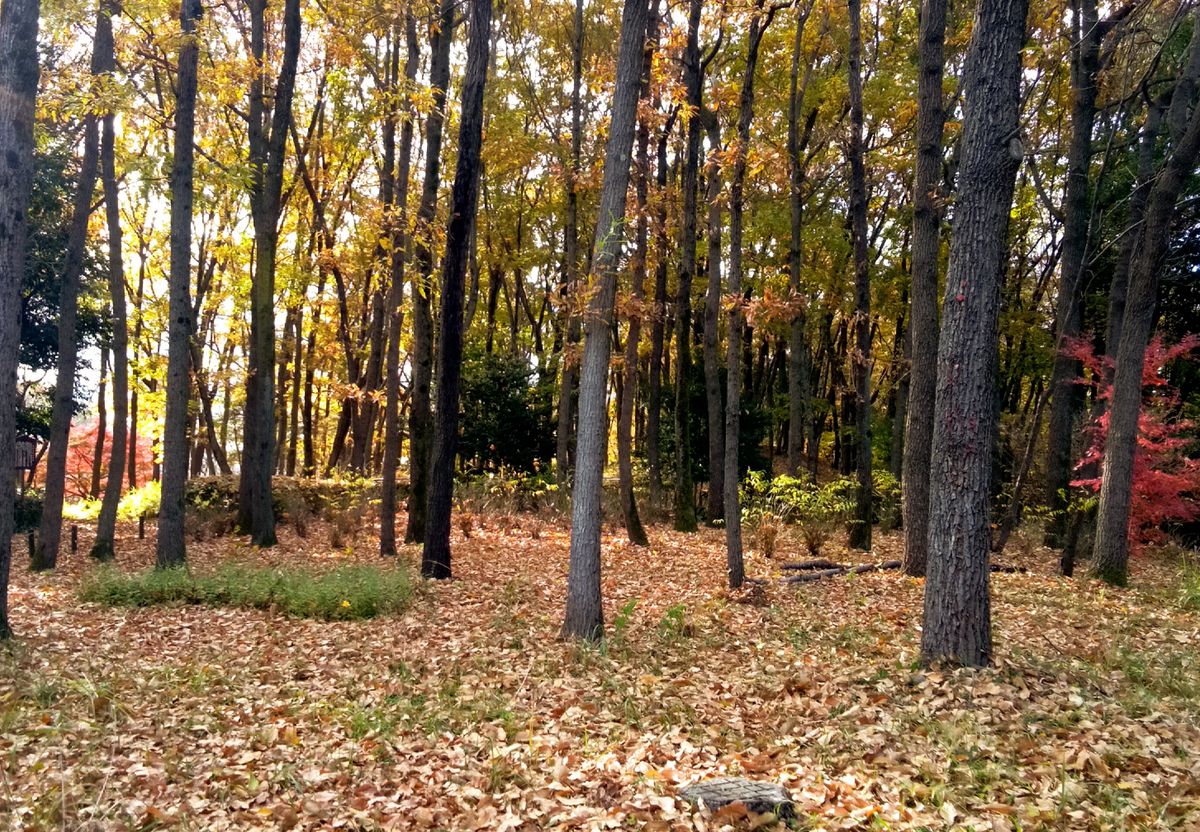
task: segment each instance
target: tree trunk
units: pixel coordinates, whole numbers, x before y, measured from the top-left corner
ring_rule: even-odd
[[[922,577],[926,572],[929,523],[930,456],[934,424],[930,417],[935,408],[938,344],[938,277],[940,250],[942,152],[945,118],[943,103],[944,43],[948,0],[923,0],[920,18],[918,96],[913,196],[909,382],[902,477],[903,491],[903,522],[905,538],[904,569],[907,575]]]
[[[1076,419],[1082,400],[1082,389],[1076,382],[1081,372],[1081,363],[1065,353],[1071,342],[1080,337],[1082,322],[1082,304],[1091,212],[1089,177],[1098,88],[1099,54],[1103,34],[1095,0],[1072,0],[1074,30],[1071,39],[1071,83],[1072,89],[1071,134],[1067,163],[1067,177],[1063,208],[1063,236],[1059,290],[1056,303],[1056,326],[1055,353],[1051,381],[1046,497],[1051,513],[1046,543],[1055,547],[1062,547],[1068,523],[1069,490],[1075,461],[1073,437]]]
[[[1027,0],[981,0],[963,77],[965,119],[961,139],[961,164],[940,337],[931,473],[930,529],[921,654],[924,663],[945,662],[977,667],[990,663],[992,654],[988,558],[990,546],[989,489],[995,418],[995,372],[1001,285],[1007,249],[1007,229],[1016,173],[1023,153],[1017,136],[1021,69],[1020,51],[1024,40]]]
[[[489,57],[492,0],[473,0],[470,7],[470,32],[463,86],[457,161],[452,191],[442,275],[440,315],[441,328],[437,364],[437,404],[427,521],[421,567],[423,577],[443,579],[451,577],[450,539],[454,465],[458,435],[459,399],[463,344],[463,306],[471,227],[475,221],[478,198],[483,119],[483,104]]]
[[[1129,522],[1139,418],[1142,398],[1142,379],[1145,349],[1153,328],[1160,270],[1169,245],[1176,203],[1200,153],[1200,106],[1192,106],[1200,74],[1200,12],[1196,16],[1187,60],[1174,90],[1166,118],[1173,145],[1147,197],[1145,215],[1130,276],[1119,345],[1116,352],[1112,391],[1110,398],[1109,428],[1104,453],[1093,564],[1096,575],[1109,583],[1124,585],[1128,576]]]
[[[564,262],[562,292],[563,306],[566,319],[566,345],[563,353],[562,372],[557,415],[556,444],[556,480],[560,488],[566,488],[570,480],[570,452],[574,419],[574,404],[578,379],[576,347],[579,341],[581,326],[578,315],[571,310],[571,296],[579,290],[578,197],[578,181],[581,161],[582,121],[581,87],[582,79],[582,57],[584,41],[584,13],[583,0],[575,0],[572,51],[571,134],[571,157],[567,178],[566,211],[564,231]]]
[[[433,229],[436,213],[447,89],[450,75],[450,48],[453,38],[455,0],[442,0],[438,20],[431,39],[430,82],[433,92],[432,108],[426,120],[425,172],[417,218],[417,232],[414,238],[414,258],[417,273],[413,282],[413,337],[411,406],[409,417],[410,448],[409,453],[410,492],[407,505],[408,518],[405,540],[410,543],[423,542],[425,538],[433,432],[431,389],[433,365],[433,320],[432,315]]]
[[[106,401],[108,368],[109,364],[107,346],[101,345],[101,373],[97,393],[97,426],[92,465],[92,475],[88,493],[89,499],[95,500],[99,499],[103,465],[102,465],[106,439],[107,425],[107,405]]]
[[[647,4],[644,0],[626,0],[623,10],[609,132],[595,236],[595,254],[588,283],[596,289],[588,303],[581,370],[575,473],[572,495],[572,527],[565,617],[561,636],[593,640],[603,638],[603,616],[600,576],[601,495],[605,453],[607,376],[611,345],[611,327],[623,234],[632,149],[636,124],[646,30]]]
[[[730,589],[739,589],[745,580],[741,533],[741,512],[739,492],[739,460],[741,381],[741,340],[744,310],[740,301],[730,307],[727,340],[727,403],[725,415],[725,434],[723,495],[726,521],[727,577]],[[740,93],[737,128],[730,185],[729,295],[740,298],[742,294],[742,253],[745,179],[754,101],[754,79],[762,38],[775,13],[774,7],[763,15],[764,0],[757,0],[749,27],[746,62]]]
[[[861,26],[861,0],[850,0],[850,35],[848,56],[850,123],[849,160],[851,173],[850,194],[850,213],[855,281],[855,350],[852,361],[855,384],[855,425],[857,488],[855,516],[850,528],[849,546],[867,551],[871,549],[872,527],[872,477],[870,381],[871,359],[870,292],[867,210],[864,153],[861,60],[862,47]]]
[[[667,149],[675,117],[673,112],[658,138],[656,154],[656,192],[659,198],[655,219],[656,260],[653,312],[651,327],[651,342],[647,386],[646,447],[650,502],[656,511],[663,505],[663,486],[660,449],[661,431],[663,362],[666,336],[666,318],[669,241],[667,234],[667,212],[665,196],[668,177]]]
[[[802,131],[799,124],[800,111],[806,91],[809,75],[807,71],[802,84],[800,80],[800,65],[804,30],[814,4],[810,2],[804,5],[797,4],[797,18],[793,44],[789,89],[787,146],[789,169],[790,244],[789,249],[789,290],[796,308],[789,324],[788,341],[788,383],[789,423],[787,469],[790,476],[797,476],[802,463],[805,436],[812,421],[811,397],[812,393],[811,362],[806,336],[806,319],[804,291],[802,283],[804,187],[808,172],[803,156],[811,137],[818,111],[816,107],[810,109]],[[815,448],[815,438],[809,438],[810,446]]]
[[[254,268],[251,284],[251,318],[239,507],[239,524],[255,546],[268,547],[276,543],[272,490],[276,415],[273,371],[276,363],[274,318],[276,260],[286,144],[292,121],[292,104],[300,45],[301,15],[299,0],[285,0],[283,8],[283,51],[268,124],[265,83],[265,20],[266,0],[249,0],[251,27],[251,58],[256,68],[250,90],[248,143],[251,172],[251,209],[254,231]]]
[[[679,264],[675,314],[676,341],[674,426],[675,430],[675,464],[674,527],[676,531],[689,532],[697,530],[697,521],[693,491],[691,438],[690,433],[691,319],[691,291],[696,266],[698,171],[700,155],[703,70],[698,39],[703,0],[689,0],[687,39],[683,57],[683,79],[688,105],[692,112],[686,126],[686,144],[682,175],[682,207]]]
[[[719,339],[719,319],[722,301],[721,268],[721,207],[720,203],[721,181],[719,121],[714,113],[706,116],[710,144],[709,159],[706,168],[707,181],[705,198],[708,205],[707,252],[707,284],[705,293],[703,341],[704,374],[708,424],[708,453],[709,483],[706,516],[707,523],[714,524],[724,516],[724,485],[725,424],[720,377]]]
[[[188,459],[187,427],[189,387],[189,345],[192,332],[192,307],[190,299],[191,232],[193,195],[195,112],[199,48],[195,29],[201,6],[196,0],[182,0],[180,17],[182,33],[176,87],[175,125],[171,187],[168,351],[166,401],[162,446],[163,465],[160,506],[156,542],[156,567],[164,568],[182,565],[186,559],[184,520],[184,496]]]
[[[90,555],[100,561],[112,560],[116,516],[123,485],[126,449],[129,387],[128,378],[128,339],[119,191],[115,165],[115,115],[110,112],[103,116],[100,149],[100,162],[108,237],[108,279],[113,332],[112,339],[112,380],[113,420],[111,450],[103,500]],[[111,18],[114,8],[111,2],[105,2],[97,30],[97,38],[104,42],[97,48],[102,60],[101,71],[107,73],[116,69]]]
[[[382,470],[380,544],[381,556],[396,555],[395,522],[397,485],[396,480],[401,441],[400,406],[400,342],[402,335],[402,309],[407,247],[407,226],[408,194],[415,118],[410,110],[404,113],[396,175],[393,212],[391,222],[391,284],[388,297],[389,333],[386,366],[385,436]],[[406,85],[411,86],[415,81],[420,59],[415,16],[410,9],[405,12],[406,55],[404,74]]]

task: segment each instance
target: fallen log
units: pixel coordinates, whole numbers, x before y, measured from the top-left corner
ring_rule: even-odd
[[[780,565],[780,569],[802,571],[822,569],[837,569],[846,568],[844,565],[822,558],[798,562],[784,563]]]
[[[863,564],[851,567],[842,566],[814,571],[784,578],[783,581],[788,584],[796,584],[815,581],[830,577],[852,574],[857,574],[898,569],[902,567],[902,562],[897,559],[876,564]]]
[[[994,573],[1027,573],[1028,569],[1024,567],[1015,565],[1009,565],[992,563],[989,566],[990,571]]]

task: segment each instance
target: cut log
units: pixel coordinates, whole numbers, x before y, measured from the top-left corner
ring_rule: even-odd
[[[829,577],[833,577],[851,574],[857,574],[898,569],[903,565],[900,560],[892,560],[876,564],[863,564],[851,567],[842,567],[823,569],[784,578],[784,582],[790,584],[796,584],[817,581]]]
[[[780,564],[780,569],[802,571],[822,569],[838,569],[847,568],[843,565],[826,559],[820,558],[818,559]]]
[[[795,813],[794,803],[788,792],[779,784],[750,780],[738,777],[723,777],[698,782],[681,789],[678,796],[693,804],[702,804],[710,810],[715,811],[735,803],[742,803],[748,811],[759,814],[773,813],[779,818],[793,817]]]

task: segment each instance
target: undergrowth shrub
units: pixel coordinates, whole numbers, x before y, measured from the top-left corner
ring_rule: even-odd
[[[322,572],[291,568],[274,568],[228,563],[210,573],[194,574],[186,568],[156,569],[126,575],[112,566],[99,567],[86,578],[79,592],[81,600],[117,607],[139,607],[186,604],[275,610],[291,616],[329,620],[353,620],[403,612],[411,601],[413,590],[409,573],[400,565],[386,569],[370,566],[345,566]]]
[[[43,498],[39,492],[30,491],[15,498],[14,505],[14,533],[18,534],[37,529],[40,524],[43,507]]]
[[[832,536],[853,516],[853,489],[846,486],[851,480],[839,480],[823,485],[793,477],[783,476],[769,480],[760,472],[751,472],[742,485],[742,499],[744,516],[754,529],[762,547],[770,540],[771,548],[762,550],[770,557],[780,524],[796,525],[811,555],[818,557]]]

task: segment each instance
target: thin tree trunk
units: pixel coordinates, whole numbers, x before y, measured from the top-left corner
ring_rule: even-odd
[[[703,0],[689,0],[687,39],[683,59],[683,75],[688,107],[693,110],[685,131],[687,136],[682,176],[682,209],[679,265],[675,312],[676,348],[674,425],[675,429],[675,467],[674,528],[678,531],[689,532],[698,529],[693,490],[691,437],[690,432],[691,320],[691,302],[692,282],[696,267],[698,172],[701,137],[701,124],[703,71],[698,36]]]
[[[570,167],[567,176],[566,211],[564,233],[564,277],[562,292],[566,321],[566,344],[563,354],[562,371],[557,418],[556,441],[556,480],[560,488],[565,488],[570,480],[570,449],[572,444],[574,419],[574,402],[578,380],[577,356],[575,350],[580,338],[581,328],[579,316],[571,310],[571,298],[579,289],[578,181],[581,163],[582,123],[581,85],[582,81],[582,57],[584,42],[584,0],[575,0],[572,46],[571,147]]]
[[[862,46],[861,19],[861,0],[850,0],[850,34],[848,58],[850,122],[849,161],[851,173],[850,194],[850,214],[855,282],[855,350],[852,361],[855,384],[855,395],[857,494],[854,520],[850,527],[849,542],[850,547],[870,551],[872,535],[872,461],[870,429],[871,419],[870,390],[871,347],[869,257],[864,152],[861,60]]]
[[[926,572],[929,523],[930,455],[933,432],[932,414],[935,406],[938,346],[938,281],[940,250],[942,152],[945,118],[943,103],[944,43],[948,0],[923,0],[920,24],[917,128],[913,193],[912,270],[911,285],[909,383],[902,478],[903,489],[904,571],[909,575],[921,577]]]
[[[708,425],[708,451],[709,485],[707,498],[706,521],[712,525],[724,516],[724,481],[725,427],[723,397],[720,381],[719,321],[722,300],[721,271],[721,207],[719,198],[721,189],[720,142],[719,121],[714,113],[706,116],[710,147],[706,175],[707,179],[705,197],[708,206],[707,243],[707,284],[705,294],[703,325],[703,346],[704,372]]]
[[[981,0],[963,76],[965,116],[961,140],[961,164],[940,337],[931,476],[930,527],[921,660],[983,667],[992,657],[989,584],[990,515],[988,502],[995,416],[995,371],[1001,286],[1007,249],[1007,228],[1016,175],[1023,152],[1018,139],[1021,59],[1028,0]]]
[[[164,568],[182,565],[186,559],[184,524],[184,488],[187,474],[188,452],[187,430],[189,386],[189,345],[192,332],[192,305],[190,299],[191,232],[193,192],[195,112],[199,47],[195,29],[201,6],[192,0],[182,0],[180,18],[182,34],[176,85],[175,128],[171,188],[168,353],[166,403],[162,441],[163,453],[163,470],[156,544],[156,567]]]
[[[617,70],[595,236],[595,251],[589,283],[597,288],[588,305],[581,372],[575,473],[572,496],[572,527],[565,617],[561,636],[595,641],[603,637],[603,616],[600,576],[601,493],[605,454],[607,373],[611,348],[611,328],[624,226],[632,147],[635,134],[646,30],[647,4],[644,0],[625,0],[616,66]]]
[[[441,330],[438,348],[437,373],[437,416],[435,424],[427,523],[420,571],[425,578],[451,578],[450,532],[453,491],[453,470],[457,444],[463,339],[463,308],[471,226],[475,221],[478,198],[483,119],[483,104],[489,57],[492,0],[472,0],[470,8],[470,32],[462,97],[457,163],[452,190],[442,274],[440,316]]]
[[[658,137],[656,156],[657,163],[656,184],[658,203],[655,220],[656,258],[654,298],[647,389],[646,450],[649,484],[650,503],[656,511],[663,505],[663,483],[660,451],[661,431],[663,365],[666,333],[666,317],[669,240],[667,233],[666,187],[668,176],[667,149],[674,121],[674,112]]]
[[[410,492],[407,505],[408,519],[405,538],[408,543],[423,542],[425,538],[433,436],[431,385],[433,369],[433,319],[432,315],[433,229],[436,213],[447,90],[450,73],[449,53],[453,37],[455,0],[442,0],[438,20],[431,39],[430,80],[433,91],[432,107],[426,120],[425,170],[421,197],[417,213],[417,233],[414,239],[414,259],[416,267],[413,289],[413,354],[410,358],[413,376],[409,420],[410,451],[409,455]]]
[[[399,155],[397,166],[391,234],[391,284],[388,297],[389,335],[387,357],[384,424],[385,436],[382,468],[380,546],[381,556],[396,555],[395,517],[397,501],[397,473],[401,442],[400,401],[400,341],[402,336],[403,296],[407,248],[408,194],[415,118],[410,110],[403,114]],[[416,20],[409,8],[405,14],[406,58],[404,68],[405,84],[411,86],[415,81],[420,59]]]
[[[108,368],[109,364],[107,346],[101,345],[101,373],[97,393],[97,429],[92,464],[92,475],[88,495],[91,500],[98,500],[100,492],[107,427],[107,408],[106,401]]]

